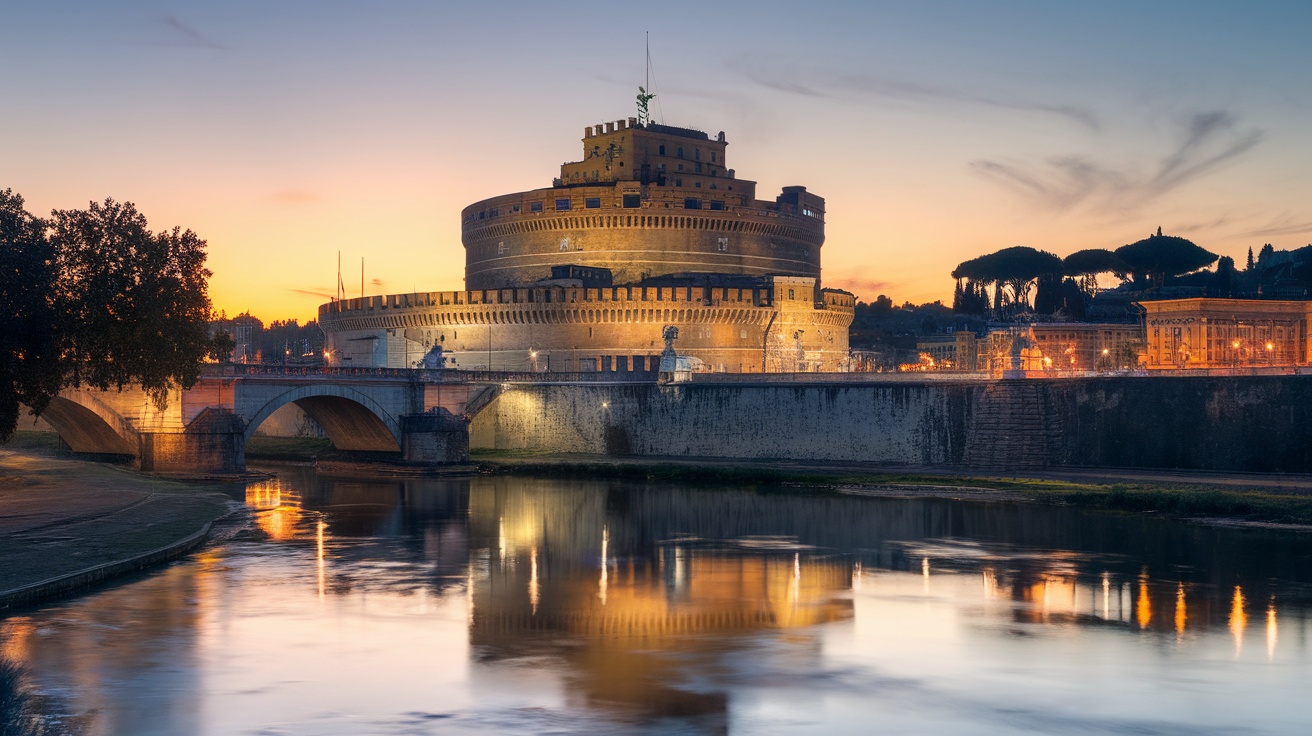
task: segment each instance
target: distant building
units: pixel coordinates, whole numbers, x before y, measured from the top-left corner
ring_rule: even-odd
[[[1191,298],[1141,302],[1145,314],[1146,344],[1145,367],[1149,369],[1194,369],[1308,365],[1310,352],[1308,325],[1312,307],[1312,301],[1285,301],[1207,298]]]
[[[1132,368],[1138,365],[1143,343],[1143,330],[1139,324],[1054,322],[1033,324],[1002,329],[993,329],[982,339],[957,333],[957,363],[959,370],[987,372],[998,377],[1008,370],[1018,370],[1026,373],[1055,375]]]

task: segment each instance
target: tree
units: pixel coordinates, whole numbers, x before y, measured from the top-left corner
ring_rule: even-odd
[[[1217,260],[1217,256],[1184,238],[1162,235],[1158,233],[1142,240],[1118,248],[1114,253],[1136,280],[1146,278],[1152,286],[1161,286],[1167,278],[1193,272],[1205,267]]]
[[[974,281],[993,285],[995,310],[1000,311],[1009,303],[1024,308],[1029,306],[1029,294],[1036,279],[1043,274],[1061,273],[1062,261],[1056,255],[1024,246],[1006,248],[962,263],[951,273],[954,278],[966,278]],[[1011,292],[1008,299],[1006,291]]]
[[[1098,290],[1097,276],[1104,273],[1121,274],[1126,272],[1126,266],[1118,260],[1112,251],[1104,249],[1085,249],[1072,253],[1063,259],[1063,275],[1075,278],[1081,289],[1088,298],[1096,296]]]
[[[60,390],[54,307],[50,298],[54,283],[53,254],[44,232],[44,222],[25,211],[23,197],[7,189],[0,192],[0,440],[8,440],[17,426],[20,402],[39,412]]]
[[[1213,296],[1226,297],[1233,295],[1236,270],[1233,258],[1224,255],[1218,261],[1216,271],[1209,280],[1209,290]]]
[[[147,230],[147,220],[130,204],[107,199],[103,204],[91,203],[87,210],[59,210],[52,212],[50,242],[53,247],[56,281],[52,299],[57,315],[64,384],[103,389],[140,385],[159,407],[166,405],[168,391],[177,386],[188,388],[199,378],[200,362],[219,347],[207,331],[212,308],[207,294],[206,243],[193,232],[179,228],[155,234]]]

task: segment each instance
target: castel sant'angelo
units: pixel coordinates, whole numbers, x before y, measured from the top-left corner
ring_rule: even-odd
[[[332,301],[318,310],[332,364],[347,367],[441,366],[471,370],[582,372],[654,371],[665,344],[662,337],[667,325],[677,328],[676,352],[700,360],[700,371],[743,372],[845,371],[848,361],[848,331],[855,310],[852,293],[820,287],[825,202],[799,185],[787,187],[772,201],[757,199],[755,182],[739,178],[726,162],[726,137],[631,118],[584,128],[582,160],[565,164],[551,187],[493,197],[470,205],[462,212],[462,240],[466,252],[465,291],[399,294]]]

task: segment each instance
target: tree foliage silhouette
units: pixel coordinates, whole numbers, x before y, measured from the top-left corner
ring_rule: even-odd
[[[40,412],[59,390],[61,383],[56,336],[56,315],[52,300],[54,286],[53,251],[44,234],[45,223],[25,211],[23,197],[7,189],[0,191],[0,440],[9,438],[16,427],[21,402]]]
[[[1193,272],[1205,267],[1216,261],[1218,256],[1183,238],[1160,234],[1160,228],[1157,234],[1117,249],[1114,254],[1126,267],[1136,280],[1145,279],[1153,286],[1161,286],[1167,278]]]
[[[85,386],[104,390],[136,385],[144,389],[158,407],[165,407],[170,389],[191,386],[199,376],[201,360],[221,349],[226,336],[210,337],[208,325],[211,315],[204,239],[181,227],[153,234],[134,205],[107,199],[84,210],[56,210],[46,222],[23,211],[21,198],[7,190],[0,194],[0,254],[4,255],[0,276],[1,320],[5,320],[0,353],[0,436],[9,437],[15,428],[19,401],[39,413],[64,386]]]

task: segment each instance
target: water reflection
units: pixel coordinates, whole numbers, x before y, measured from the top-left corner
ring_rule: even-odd
[[[1248,728],[1277,731],[1305,722],[1296,682],[1312,673],[1306,626],[1312,568],[1305,537],[1285,531],[1210,528],[1150,518],[1089,514],[1049,507],[799,495],[743,489],[707,490],[656,485],[564,482],[497,477],[443,480],[322,474],[288,465],[274,478],[243,490],[255,522],[243,536],[149,577],[49,609],[0,621],[0,654],[29,668],[28,688],[65,729],[93,734],[538,732],[542,731],[865,732],[875,720],[890,730],[1162,731]],[[1246,654],[1250,614],[1266,645]]]

